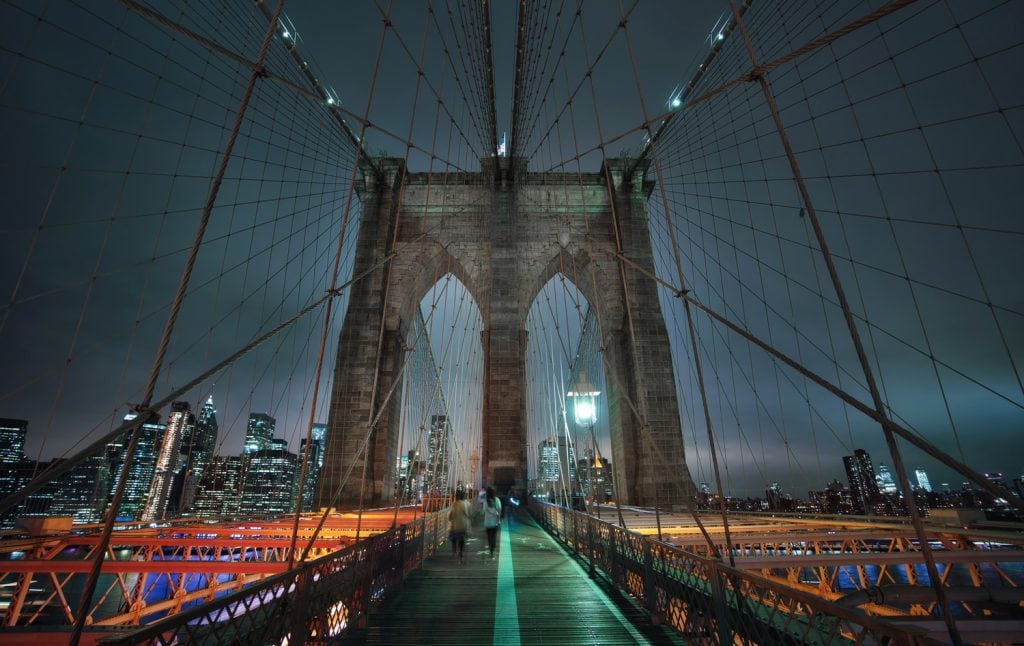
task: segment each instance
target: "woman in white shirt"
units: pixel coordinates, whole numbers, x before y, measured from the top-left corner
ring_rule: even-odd
[[[496,495],[493,487],[488,487],[486,491],[486,497],[484,501],[484,526],[486,530],[490,552],[490,558],[493,559],[496,548],[497,534],[501,521],[501,501]]]

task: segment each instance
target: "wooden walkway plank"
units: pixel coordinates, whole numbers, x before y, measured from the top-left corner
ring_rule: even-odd
[[[598,582],[591,581],[582,567],[522,510],[516,509],[500,530],[498,555],[490,560],[483,528],[473,528],[467,538],[465,563],[460,563],[446,548],[425,562],[423,568],[408,577],[400,593],[384,600],[370,614],[366,628],[354,630],[344,638],[343,644],[532,645],[682,643],[677,636],[650,623],[646,613],[614,591],[610,592]]]

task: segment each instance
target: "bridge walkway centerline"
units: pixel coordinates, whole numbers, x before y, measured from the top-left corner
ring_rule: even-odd
[[[370,611],[364,626],[349,630],[338,644],[508,645],[513,644],[682,644],[682,640],[670,630],[651,624],[648,613],[601,578],[591,579],[584,568],[523,509],[514,509],[502,525],[495,559],[489,559],[485,530],[477,525],[467,534],[464,564],[454,557],[448,544],[424,562],[422,568],[408,576],[399,592],[389,595]]]

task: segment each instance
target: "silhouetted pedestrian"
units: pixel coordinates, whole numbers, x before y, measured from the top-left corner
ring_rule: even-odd
[[[465,536],[470,524],[471,507],[469,502],[465,500],[465,493],[460,489],[456,494],[456,499],[453,503],[449,511],[448,517],[450,526],[450,539],[452,543],[453,556],[457,556],[461,562],[464,562],[464,554]]]
[[[501,523],[502,511],[502,505],[500,500],[492,487],[488,487],[486,491],[486,496],[484,504],[484,524],[487,534],[490,556],[493,560],[496,548],[497,533]]]

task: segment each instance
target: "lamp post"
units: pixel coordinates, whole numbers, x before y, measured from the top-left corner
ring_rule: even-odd
[[[596,443],[593,431],[597,416],[596,397],[601,394],[590,384],[585,371],[580,371],[576,384],[576,389],[566,394],[573,399],[573,409],[576,425],[585,428],[589,433],[592,447],[595,451],[596,460]],[[593,493],[593,460],[588,457],[587,462],[587,473],[588,500]],[[600,516],[600,505],[597,501],[598,518]]]
[[[476,478],[480,457],[478,453],[475,451],[469,456],[470,478],[470,482],[474,492],[478,486]]]

